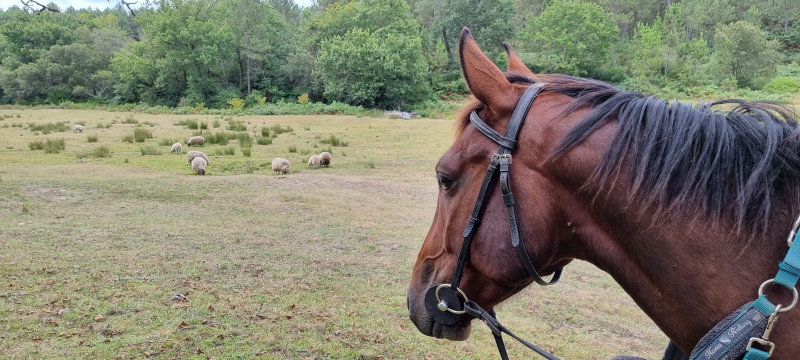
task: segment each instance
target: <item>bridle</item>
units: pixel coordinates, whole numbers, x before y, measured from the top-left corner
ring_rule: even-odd
[[[510,228],[512,245],[516,248],[522,263],[533,280],[540,285],[552,285],[559,280],[562,269],[557,269],[549,281],[544,280],[538,273],[521,238],[518,222],[514,206],[515,202],[510,186],[510,166],[512,162],[512,152],[516,146],[519,133],[524,121],[533,102],[542,89],[543,83],[536,83],[527,88],[517,103],[509,120],[505,133],[501,135],[481,119],[475,110],[468,116],[471,123],[482,133],[500,146],[499,150],[492,155],[485,178],[480,188],[476,202],[463,235],[463,241],[455,271],[451,283],[432,286],[425,295],[425,306],[428,313],[434,320],[444,325],[454,325],[465,313],[482,320],[491,328],[502,359],[508,359],[501,333],[506,333],[546,358],[553,360],[559,360],[547,352],[519,338],[508,330],[496,320],[493,313],[489,313],[467,298],[466,294],[458,287],[462,278],[464,265],[469,255],[470,246],[476,230],[480,223],[480,216],[487,191],[499,168],[499,181],[503,199],[507,212]]]

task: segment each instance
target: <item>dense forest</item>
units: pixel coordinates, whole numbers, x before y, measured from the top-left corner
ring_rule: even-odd
[[[755,90],[765,94],[797,94],[800,90],[800,1],[794,0],[417,0],[319,0],[312,6],[303,9],[290,0],[151,0],[132,10],[122,0],[113,10],[59,9],[55,4],[12,7],[0,13],[0,102],[10,104],[57,104],[65,102],[86,102],[102,104],[143,104],[151,106],[224,108],[273,103],[335,102],[372,108],[411,109],[423,102],[435,101],[466,93],[458,67],[457,38],[463,25],[469,27],[484,50],[502,67],[506,58],[500,43],[507,40],[534,71],[563,73],[605,80],[627,89],[665,95],[700,98],[739,89]]]

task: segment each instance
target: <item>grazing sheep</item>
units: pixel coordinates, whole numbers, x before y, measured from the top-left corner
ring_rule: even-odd
[[[207,163],[205,159],[202,157],[197,157],[193,159],[191,164],[193,169],[197,174],[201,175],[205,175]]]
[[[84,126],[80,124],[75,124],[74,127],[74,132],[83,132]]]
[[[281,158],[275,158],[272,162],[272,168],[274,172],[279,173],[283,173],[284,175],[289,172],[290,167],[290,163],[288,160]]]
[[[182,152],[182,144],[180,143],[174,143],[171,148],[171,153],[177,154],[181,154]]]
[[[199,157],[203,158],[206,162],[207,165],[210,165],[210,161],[209,161],[207,156],[202,152],[198,151],[190,151],[187,153],[188,159],[188,164],[191,165],[193,160],[198,157]]]
[[[327,167],[330,165],[332,157],[330,153],[328,152],[323,152],[318,155],[320,160],[320,166],[324,166]]]
[[[308,166],[311,167],[319,167],[320,165],[320,159],[319,155],[313,155],[309,158],[308,162]]]
[[[190,147],[194,145],[195,146],[204,145],[204,137],[200,136],[195,136],[190,139],[189,140],[187,146]]]

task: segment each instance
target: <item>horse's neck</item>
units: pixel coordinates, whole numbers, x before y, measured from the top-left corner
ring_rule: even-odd
[[[664,332],[686,352],[690,351],[704,334],[723,317],[741,305],[756,298],[758,286],[765,280],[771,278],[777,270],[777,262],[782,255],[768,239],[751,239],[725,235],[726,231],[697,221],[690,223],[679,221],[661,222],[640,214],[608,214],[596,213],[584,239],[583,257],[611,275]]]

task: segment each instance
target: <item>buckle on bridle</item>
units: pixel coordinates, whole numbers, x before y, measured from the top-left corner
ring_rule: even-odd
[[[510,154],[502,154],[494,153],[492,156],[492,160],[498,159],[497,160],[499,161],[503,159],[507,159],[509,166],[512,162],[512,155]]]

